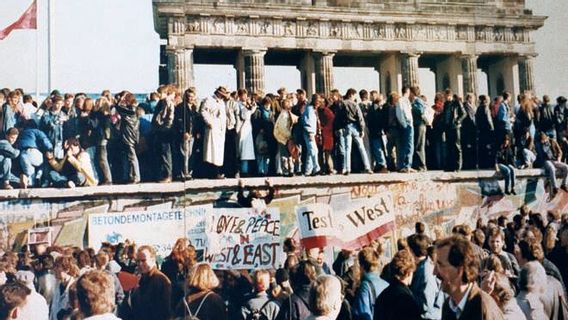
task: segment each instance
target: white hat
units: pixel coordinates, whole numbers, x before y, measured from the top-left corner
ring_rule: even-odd
[[[21,271],[17,271],[15,275],[16,279],[22,282],[29,288],[33,290],[35,290],[33,283],[35,277],[34,273],[30,271],[20,270]]]

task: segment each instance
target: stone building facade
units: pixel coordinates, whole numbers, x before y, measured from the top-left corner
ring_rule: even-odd
[[[333,66],[356,66],[373,67],[378,71],[381,92],[400,90],[401,86],[419,84],[418,67],[430,68],[436,74],[436,90],[451,88],[460,95],[477,92],[477,70],[481,69],[487,74],[489,93],[492,97],[505,90],[517,94],[526,90],[534,91],[533,63],[537,53],[530,34],[542,26],[546,18],[534,15],[525,8],[524,0],[276,0],[227,0],[223,1],[193,0],[153,0],[154,5],[156,28],[164,42],[162,49],[165,65],[161,82],[175,83],[184,89],[194,84],[194,63],[218,63],[234,65],[237,72],[237,85],[256,92],[265,90],[265,65],[292,65],[299,69],[303,86],[309,93],[318,92],[327,93],[334,88]]]

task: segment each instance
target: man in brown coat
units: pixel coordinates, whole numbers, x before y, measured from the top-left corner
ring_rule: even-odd
[[[170,319],[171,282],[163,273],[159,271],[156,265],[156,252],[154,248],[150,246],[141,246],[138,250],[137,254],[138,270],[142,276],[139,282],[139,286],[134,291],[131,298],[131,304],[133,319],[137,319],[142,320],[146,319],[151,320],[165,320]]]
[[[449,295],[444,304],[442,311],[442,319],[462,320],[471,319],[482,319],[487,320],[504,319],[503,314],[491,296],[480,289],[475,282],[478,275],[477,262],[470,242],[461,236],[454,236],[440,240],[436,244],[436,252],[437,254],[434,273],[441,281],[442,290]]]

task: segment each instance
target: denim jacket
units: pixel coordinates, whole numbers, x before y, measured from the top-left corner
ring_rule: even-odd
[[[433,263],[428,257],[419,263],[415,272],[414,273],[410,288],[414,295],[422,311],[421,315],[423,319],[441,319],[442,313],[442,308],[444,301],[444,297],[438,279],[433,275],[434,267]]]
[[[373,320],[373,312],[376,299],[389,285],[386,281],[381,278],[379,272],[366,272],[363,276],[360,286],[355,295],[352,311],[355,320]],[[371,287],[371,282],[374,287]],[[374,297],[373,294],[373,290],[374,289]]]

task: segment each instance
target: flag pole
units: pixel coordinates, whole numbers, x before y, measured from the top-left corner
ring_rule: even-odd
[[[40,69],[40,44],[39,46],[40,40],[40,26],[39,19],[40,7],[39,3],[41,3],[41,0],[37,0],[39,1],[36,4],[37,8],[36,15],[36,102],[39,107],[40,103]]]
[[[47,0],[47,8],[48,6],[47,14],[48,34],[47,51],[48,57],[47,66],[48,94],[50,94],[52,90],[52,44],[53,40],[52,35],[52,5],[51,0]]]

